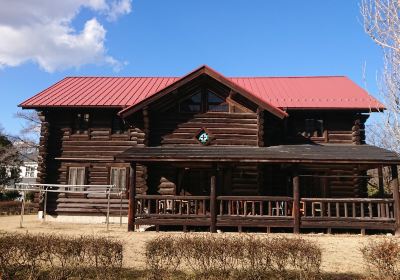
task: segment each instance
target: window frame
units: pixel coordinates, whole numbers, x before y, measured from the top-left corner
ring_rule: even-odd
[[[73,121],[72,130],[72,134],[88,135],[89,133],[91,122],[91,114],[88,112],[78,112],[73,114]]]
[[[204,104],[203,97],[203,91],[201,88],[195,90],[188,96],[187,96],[179,101],[178,109],[179,113],[191,114],[202,113],[203,111],[203,102]],[[183,111],[182,108],[182,103],[189,99],[198,94],[200,94],[200,101],[198,104],[196,103],[195,105],[199,105],[199,110],[197,111]]]
[[[194,114],[211,112],[214,113],[228,113],[230,112],[229,108],[229,104],[227,100],[225,98],[208,87],[198,87],[189,95],[181,99],[178,104],[178,112],[184,114]],[[191,98],[196,94],[200,94],[200,101],[198,105],[200,106],[200,107],[199,111],[183,111],[182,108],[181,104],[187,100]],[[216,96],[222,100],[224,102],[220,103],[214,102],[209,102],[208,99],[208,93],[210,93]],[[222,111],[223,110],[217,110],[213,111],[209,110],[210,105],[222,105],[220,104],[226,105],[226,110]]]
[[[24,178],[35,178],[36,166],[30,165],[26,165],[25,167],[25,171]]]
[[[109,171],[109,181],[110,185],[113,185],[114,181],[113,183],[114,176],[113,178],[113,170],[118,170],[117,181],[118,179],[118,184],[115,184],[116,188],[120,191],[125,191],[125,193],[128,189],[129,181],[129,169],[128,167],[114,166],[110,166]],[[121,189],[121,183],[120,185],[122,178],[123,180],[125,185],[124,188]],[[121,175],[121,171],[124,171],[125,174],[122,176]]]
[[[111,122],[111,134],[118,134],[116,135],[126,134],[128,130],[126,129],[126,125],[123,120],[123,119],[119,117],[116,115],[114,115]]]
[[[324,136],[325,127],[324,126],[324,119],[322,118],[305,118],[304,121],[304,136],[311,139],[312,138],[323,138]],[[308,125],[307,122],[312,122],[312,125]]]
[[[85,185],[87,181],[87,167],[81,166],[68,166],[67,181],[67,185]],[[84,187],[66,187],[65,189],[68,191],[83,191],[84,189]],[[78,171],[82,171],[81,175],[82,177],[80,181],[82,182],[80,184],[78,181]],[[74,181],[76,182],[71,182],[71,174],[72,174],[75,173],[75,176]]]

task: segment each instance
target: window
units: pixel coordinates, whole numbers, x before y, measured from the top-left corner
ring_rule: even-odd
[[[203,89],[199,89],[188,98],[184,99],[179,105],[179,111],[187,113],[196,113],[209,111],[216,112],[229,112],[229,107],[225,100],[213,92],[209,90],[204,91]]]
[[[308,137],[322,137],[323,135],[324,128],[323,127],[323,120],[319,119],[305,119],[305,136]]]
[[[36,168],[35,166],[26,166],[25,172],[25,176],[23,177],[28,178],[35,178],[35,174]]]
[[[111,167],[110,174],[110,183],[111,185],[115,185],[117,190],[126,190],[126,178],[127,174],[126,169],[125,167],[121,168],[122,167]]]
[[[214,93],[208,90],[207,93],[207,111],[218,112],[227,112],[229,111],[229,107],[225,100]]]
[[[86,180],[85,175],[85,167],[69,167],[68,171],[68,185],[84,185]],[[67,189],[69,190],[80,191],[84,189],[81,187],[74,187]]]
[[[74,133],[79,134],[87,133],[88,131],[90,119],[90,114],[86,113],[78,113],[75,115],[74,124]]]
[[[125,125],[122,119],[117,116],[115,116],[113,117],[112,126],[112,134],[120,134],[124,133],[125,129]]]
[[[201,109],[202,99],[202,95],[200,90],[188,98],[182,101],[179,106],[180,112],[195,113],[200,112],[202,108]]]

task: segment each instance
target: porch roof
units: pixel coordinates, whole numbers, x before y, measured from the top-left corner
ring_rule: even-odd
[[[115,156],[116,160],[143,162],[230,162],[291,163],[319,163],[328,164],[332,163],[355,164],[400,164],[400,157],[394,152],[373,146],[369,145],[279,145],[281,146],[261,147],[254,147],[194,146],[173,146],[151,147],[137,147],[131,148]]]

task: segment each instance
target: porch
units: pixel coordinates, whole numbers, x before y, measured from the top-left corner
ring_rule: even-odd
[[[399,188],[397,166],[400,162],[396,154],[376,147],[366,145],[354,146],[333,146],[300,145],[296,146],[283,146],[259,148],[171,147],[133,148],[116,157],[119,160],[129,161],[134,172],[136,164],[163,163],[201,164],[208,163],[214,168],[209,180],[209,193],[206,195],[136,194],[136,172],[131,173],[130,184],[132,188],[129,193],[128,230],[134,230],[136,225],[155,225],[157,230],[162,226],[182,226],[184,231],[190,226],[200,226],[209,227],[211,233],[222,227],[237,227],[238,231],[242,231],[244,227],[265,228],[268,233],[273,228],[288,228],[297,233],[306,228],[317,228],[326,229],[329,233],[333,228],[350,229],[359,229],[363,233],[366,229],[387,230],[399,233],[400,216],[399,205]],[[329,166],[330,164],[341,165],[355,165],[362,171],[390,166],[392,197],[388,198],[381,193],[379,198],[357,197],[317,197],[302,195],[309,187],[304,179],[313,175],[303,174],[304,166]],[[270,195],[228,195],[222,191],[221,179],[223,167],[232,163],[270,163],[284,165],[287,170],[291,189],[286,196]],[[322,178],[325,176],[316,174],[313,176]]]
[[[155,225],[157,230],[162,226],[181,226],[185,232],[188,226],[208,226],[213,233],[217,228],[228,227],[236,227],[240,233],[244,227],[255,228],[265,228],[268,233],[271,228],[292,228],[294,232],[298,232],[302,228],[321,228],[329,231],[333,228],[359,229],[363,231],[367,229],[390,230],[396,230],[395,207],[395,199],[357,198],[340,199],[336,198],[300,198],[298,212],[296,213],[294,197],[279,197],[259,196],[255,197],[235,196],[172,196],[150,195],[137,195],[135,199],[136,205],[136,212],[134,220],[135,225]]]

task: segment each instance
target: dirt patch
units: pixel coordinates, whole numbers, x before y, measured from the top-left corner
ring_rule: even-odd
[[[112,223],[108,232],[105,225],[95,224],[77,224],[50,222],[44,223],[38,220],[36,215],[28,215],[24,217],[24,228],[19,228],[20,216],[0,216],[0,230],[11,232],[19,232],[40,233],[70,235],[98,235],[120,240],[125,244],[124,257],[124,266],[128,268],[144,268],[145,264],[144,253],[145,242],[163,233],[149,232],[127,232],[127,225],[119,226]],[[319,234],[302,234],[301,237],[317,242],[321,246],[323,251],[322,260],[322,270],[327,273],[332,274],[353,275],[359,275],[365,273],[365,268],[363,264],[362,256],[359,250],[363,243],[367,242],[369,238],[382,238],[382,236],[368,236],[339,234],[335,235]],[[163,234],[183,234],[180,232],[169,232]],[[225,233],[229,235],[240,234],[238,233]],[[294,236],[291,234],[283,234],[286,236]],[[257,233],[259,236],[263,233]]]

